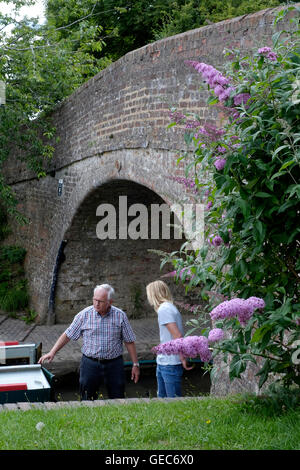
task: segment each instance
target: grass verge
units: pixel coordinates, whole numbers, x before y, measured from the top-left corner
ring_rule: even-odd
[[[194,400],[167,402],[134,403],[126,405],[107,405],[96,407],[66,407],[50,410],[4,411],[0,412],[0,450],[27,450],[31,449],[48,450],[130,450],[181,450],[185,449],[204,450],[299,450],[300,436],[300,409],[286,410],[282,413],[270,416],[246,405],[239,397],[221,398],[206,397],[201,400]],[[43,423],[40,430],[36,429],[37,423]]]

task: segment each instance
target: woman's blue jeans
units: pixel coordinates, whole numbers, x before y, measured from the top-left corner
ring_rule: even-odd
[[[157,364],[156,375],[158,388],[157,392],[157,396],[163,398],[167,397],[171,397],[182,396],[181,384],[183,371],[183,368],[181,364],[175,365],[163,365]]]

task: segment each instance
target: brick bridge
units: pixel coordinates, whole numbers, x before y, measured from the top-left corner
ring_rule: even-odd
[[[206,90],[198,91],[201,83],[199,75],[184,64],[187,59],[199,60],[217,67],[222,66],[224,47],[231,46],[246,51],[271,42],[271,27],[275,9],[271,9],[210,25],[156,42],[129,53],[85,83],[56,110],[54,119],[60,139],[45,178],[38,179],[18,163],[8,162],[6,174],[20,202],[18,207],[31,221],[25,227],[15,226],[15,232],[4,242],[21,244],[27,249],[26,266],[32,306],[39,314],[42,322],[67,323],[81,308],[91,304],[92,290],[97,283],[108,282],[115,286],[117,294],[116,304],[128,312],[129,316],[136,318],[151,314],[145,296],[145,285],[162,275],[159,256],[147,251],[149,248],[170,251],[179,249],[181,240],[146,240],[99,240],[96,235],[97,222],[96,209],[102,203],[118,204],[119,196],[127,196],[129,205],[135,203],[151,204],[164,202],[170,205],[186,196],[183,186],[175,182],[171,177],[184,175],[184,167],[176,165],[177,154],[184,149],[183,131],[177,128],[167,129],[169,105],[176,105],[178,109],[196,113],[204,120],[213,119],[218,121],[221,117],[208,110],[206,104]],[[177,300],[184,299],[184,290],[170,282]]]

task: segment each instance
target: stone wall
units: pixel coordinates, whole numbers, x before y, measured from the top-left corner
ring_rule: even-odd
[[[57,109],[53,117],[60,141],[56,144],[54,157],[49,165],[46,177],[39,180],[22,165],[11,160],[7,162],[6,175],[19,200],[19,208],[28,218],[30,223],[22,227],[16,225],[6,244],[19,243],[27,249],[26,270],[29,281],[32,307],[38,312],[42,321],[46,321],[56,259],[62,240],[69,238],[65,253],[66,259],[59,272],[56,293],[58,321],[65,321],[89,299],[93,283],[109,279],[118,285],[120,304],[130,312],[133,302],[124,305],[127,290],[138,281],[142,284],[160,275],[158,259],[146,261],[149,244],[142,240],[129,244],[118,242],[109,246],[95,241],[95,230],[85,225],[88,219],[95,225],[95,207],[101,198],[104,184],[110,199],[118,182],[127,182],[127,188],[137,201],[140,193],[151,201],[157,199],[171,204],[186,197],[184,187],[172,181],[171,176],[184,174],[184,167],[176,165],[178,153],[184,149],[182,128],[167,129],[169,105],[176,105],[179,110],[195,111],[204,120],[220,121],[221,116],[206,107],[206,90],[199,91],[200,79],[197,72],[184,65],[185,59],[195,59],[221,68],[223,61],[223,49],[227,46],[237,47],[245,52],[271,43],[274,10],[265,10],[257,13],[207,26],[156,42],[129,53],[84,84]],[[178,242],[171,241],[169,245],[164,241],[154,244],[157,249],[172,249]],[[61,196],[57,188],[61,179],[63,183]],[[291,27],[286,18],[285,27]]]

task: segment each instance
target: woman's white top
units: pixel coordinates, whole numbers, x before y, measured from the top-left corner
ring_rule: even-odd
[[[174,339],[168,329],[166,325],[169,323],[175,323],[184,337],[184,330],[183,330],[181,314],[173,303],[167,301],[162,303],[159,307],[157,312],[158,316],[158,321],[160,337],[160,343],[164,343]],[[179,355],[172,355],[158,354],[156,360],[157,364],[162,365],[174,365],[181,364],[180,357]]]

